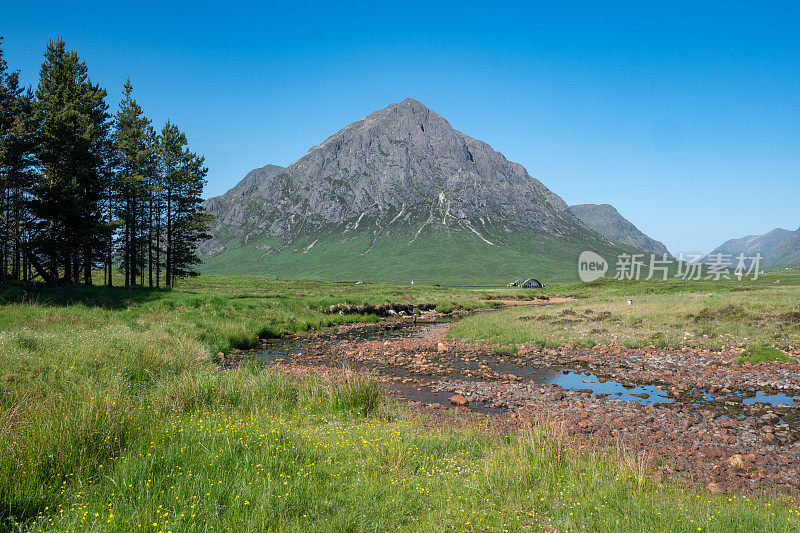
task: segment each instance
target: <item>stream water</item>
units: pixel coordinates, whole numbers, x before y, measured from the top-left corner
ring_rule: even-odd
[[[466,362],[457,356],[446,353],[439,355],[451,370],[445,375],[434,375],[418,373],[386,364],[365,364],[349,361],[326,360],[327,364],[335,363],[361,369],[372,370],[396,376],[429,380],[433,378],[444,380],[457,379],[471,381],[487,380],[470,374],[477,372],[480,364],[499,375],[514,375],[526,382],[532,381],[539,385],[556,384],[566,389],[573,389],[611,399],[635,401],[643,405],[678,402],[659,387],[648,385],[631,385],[599,377],[592,373],[569,368],[539,367],[518,364],[505,358],[489,355],[479,362]],[[408,338],[424,338],[436,331],[437,325],[410,325],[398,324],[393,327],[377,326],[340,333],[318,335],[310,339],[285,338],[268,341],[264,347],[254,351],[253,355],[267,362],[276,361],[291,362],[294,357],[323,342],[365,341],[403,337]],[[790,396],[783,394],[771,394],[763,391],[751,392],[739,392],[723,395],[695,389],[689,397],[680,401],[719,410],[724,407],[728,413],[738,405],[752,405],[760,403],[772,406],[800,407],[800,396]],[[411,385],[392,383],[386,388],[410,400],[432,404],[448,405],[452,393],[435,391],[424,385]],[[478,402],[471,402],[470,410],[487,413],[499,413],[501,409],[486,406]]]

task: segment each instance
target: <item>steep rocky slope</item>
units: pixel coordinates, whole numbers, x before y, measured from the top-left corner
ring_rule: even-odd
[[[769,268],[786,267],[800,267],[800,227],[793,232],[785,239],[770,249],[764,256],[764,265]]]
[[[653,239],[642,232],[634,225],[620,214],[614,207],[608,204],[582,204],[570,206],[569,210],[592,229],[610,240],[657,253],[669,253],[665,245],[659,241]]]
[[[211,229],[214,238],[202,245],[206,272],[247,273],[293,277],[356,278],[402,282],[416,279],[426,282],[458,283],[494,282],[521,276],[538,276],[553,279],[575,279],[578,254],[585,248],[616,255],[620,248],[592,230],[571,213],[566,203],[518,164],[509,161],[490,146],[453,129],[444,118],[411,98],[378,111],[343,128],[286,168],[271,165],[252,171],[228,193],[206,201],[206,210],[217,217]]]
[[[743,254],[748,257],[752,257],[758,254],[765,258],[771,250],[790,237],[794,232],[781,228],[777,228],[763,235],[750,235],[740,238],[729,240],[716,248],[700,261],[708,263],[720,254],[736,257],[741,254]],[[774,260],[779,260],[780,253],[773,254]]]

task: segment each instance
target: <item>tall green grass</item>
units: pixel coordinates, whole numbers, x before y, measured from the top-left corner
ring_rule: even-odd
[[[212,362],[217,349],[256,343],[261,336],[299,331],[357,318],[323,313],[321,308],[348,299],[375,304],[385,298],[461,301],[465,307],[482,305],[477,296],[463,291],[393,295],[397,288],[377,286],[366,289],[276,281],[213,278],[193,281],[175,291],[68,290],[62,295],[18,287],[0,306],[0,531],[366,531],[579,530],[629,531],[634,530],[798,531],[796,502],[779,497],[714,496],[679,485],[660,485],[648,479],[639,455],[622,447],[604,456],[580,451],[554,424],[540,421],[518,434],[498,435],[479,417],[465,423],[461,414],[426,416],[387,400],[376,376],[347,370],[297,379],[250,364],[226,371]]]

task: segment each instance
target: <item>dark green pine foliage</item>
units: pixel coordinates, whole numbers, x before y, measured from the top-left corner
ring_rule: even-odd
[[[176,193],[175,200],[175,220],[172,243],[173,250],[172,265],[172,282],[177,277],[191,276],[198,275],[194,267],[202,262],[196,252],[198,244],[211,237],[207,232],[209,223],[215,218],[202,212],[202,194],[208,169],[204,165],[204,157],[188,151],[184,151],[183,171],[180,175],[181,180],[175,188]]]
[[[160,285],[159,272],[157,262],[159,246],[159,221],[158,216],[161,197],[161,179],[159,153],[159,138],[151,124],[147,129],[145,165],[146,187],[145,186],[146,201],[142,203],[142,221],[141,226],[143,234],[142,238],[147,242],[146,258],[148,283],[149,286]]]
[[[31,117],[33,96],[30,90],[25,90],[19,85],[19,72],[8,72],[2,49],[2,37],[0,37],[0,282],[9,279],[30,279],[32,269],[27,244],[29,237],[31,218],[29,214],[27,202],[33,181],[33,143]]]
[[[3,56],[2,43],[2,37],[0,37],[0,282],[5,281],[8,275],[12,252],[12,222],[11,217],[12,209],[12,189],[7,160],[12,127],[15,121],[14,109],[16,101],[21,95],[18,72],[8,72],[7,64]]]
[[[111,285],[115,268],[122,267],[126,285],[174,285],[176,278],[195,274],[197,244],[206,237],[206,227],[211,218],[201,212],[202,194],[207,172],[203,158],[188,150],[186,136],[169,121],[158,135],[134,98],[131,82],[127,81],[112,136],[105,90],[90,81],[85,63],[59,39],[48,43],[36,92],[20,87],[18,72],[9,72],[0,47],[0,282],[9,279],[33,280],[38,276],[49,283],[91,283],[93,268],[104,265],[106,284]]]
[[[159,147],[162,175],[161,190],[163,206],[162,215],[163,222],[162,226],[165,267],[165,281],[168,286],[173,286],[176,278],[196,274],[193,267],[201,262],[196,253],[197,244],[208,237],[206,230],[212,217],[201,212],[202,196],[207,170],[204,166],[204,158],[196,155],[186,148],[187,142],[185,134],[174,124],[167,122],[161,133]]]
[[[31,119],[33,104],[33,96],[29,89],[13,102],[14,118],[6,140],[4,170],[7,189],[5,214],[3,218],[7,224],[8,236],[8,270],[10,277],[17,280],[29,280],[31,276],[31,251],[28,244],[30,240],[33,220],[29,208],[30,194],[35,178],[34,128]],[[34,262],[38,263],[34,257]]]
[[[45,259],[48,281],[63,275],[63,280],[69,283],[79,281],[82,272],[84,283],[91,283],[92,268],[97,260],[103,260],[104,238],[107,234],[104,213],[108,158],[110,154],[110,117],[105,99],[106,91],[90,81],[86,67],[75,51],[67,50],[64,41],[60,39],[48,43],[33,106],[33,114],[36,127],[36,150],[42,174],[33,189],[32,209],[36,222],[33,244],[36,252]]]
[[[152,143],[150,120],[145,117],[141,108],[133,97],[133,87],[129,80],[124,85],[123,99],[116,117],[116,127],[114,138],[119,172],[116,177],[114,190],[116,211],[120,222],[122,267],[125,275],[125,286],[134,285],[142,282],[150,242],[147,238],[148,220],[143,215],[149,202],[150,166],[150,155],[153,148]]]
[[[175,210],[174,199],[176,184],[180,182],[180,176],[182,163],[183,151],[187,143],[186,137],[177,126],[168,121],[163,128],[159,140],[159,152],[162,170],[162,189],[161,193],[164,200],[162,216],[163,247],[164,251],[165,281],[168,286],[173,286],[173,280],[171,276],[172,270],[173,249],[172,245],[175,227]]]

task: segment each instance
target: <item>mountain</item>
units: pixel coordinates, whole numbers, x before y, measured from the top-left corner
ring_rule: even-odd
[[[586,248],[607,256],[612,265],[614,256],[626,250],[593,231],[571,213],[566,203],[518,164],[508,161],[490,146],[453,129],[443,117],[410,98],[373,113],[340,130],[286,168],[270,165],[253,171],[224,195],[205,201],[205,210],[217,217],[210,229],[213,237],[200,248],[204,272],[226,274],[242,273],[298,278],[359,279],[403,283],[416,282],[454,284],[497,283],[521,277],[536,277],[548,281],[577,279],[577,257]]]
[[[570,211],[581,220],[590,228],[610,240],[645,250],[660,253],[669,253],[664,244],[649,237],[624,217],[612,206],[608,204],[581,204],[568,207]]]
[[[800,227],[793,232],[785,239],[770,249],[764,256],[763,265],[768,268],[787,267],[800,267]]]
[[[246,227],[252,227],[253,222],[258,218],[259,205],[268,199],[260,189],[264,184],[269,182],[285,171],[285,167],[274,165],[268,165],[250,171],[240,182],[222,196],[211,198],[205,201],[203,205],[205,211],[218,217],[213,222],[211,228],[212,239],[201,244],[200,248],[201,254],[207,257],[213,257],[224,252],[228,249],[223,243],[229,243],[244,235],[247,241]]]
[[[717,254],[729,255],[736,257],[743,253],[747,257],[753,257],[760,253],[763,258],[774,248],[779,244],[787,239],[792,235],[792,231],[780,228],[777,228],[763,235],[749,235],[741,238],[729,240],[716,248],[700,261],[708,264]]]

